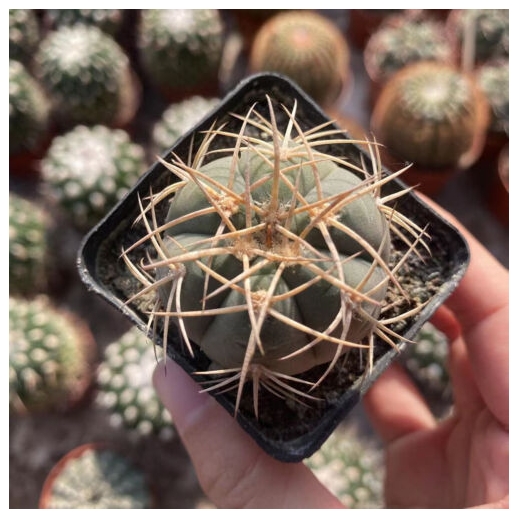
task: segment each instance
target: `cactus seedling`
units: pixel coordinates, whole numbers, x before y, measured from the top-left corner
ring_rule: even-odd
[[[21,62],[25,65],[30,67],[34,53],[37,49],[40,39],[40,30],[38,20],[35,11],[31,9],[9,9],[9,58]]]
[[[289,109],[274,105],[267,95],[265,114],[251,107],[247,115],[235,115],[242,123],[237,133],[213,126],[187,163],[174,155],[171,162],[160,160],[177,180],[141,201],[141,213],[137,223],[145,225],[147,234],[122,252],[129,271],[144,286],[126,302],[152,303],[149,325],[166,345],[173,321],[180,331],[187,355],[198,356],[198,346],[208,360],[207,367],[196,372],[209,391],[235,390],[235,409],[237,414],[247,381],[252,383],[253,410],[259,419],[259,394],[261,387],[282,399],[310,404],[316,399],[312,392],[353,349],[359,354],[365,374],[372,368],[374,338],[379,337],[395,348],[399,337],[388,327],[394,320],[383,318],[388,290],[407,298],[397,279],[398,270],[423,241],[423,230],[386,203],[406,191],[383,197],[379,188],[401,172],[382,179],[378,160],[374,159],[373,171],[326,153],[324,147],[334,143],[352,144],[340,131],[322,125],[304,132],[297,121],[297,102]],[[389,262],[392,236],[403,238],[408,250],[394,265]],[[316,380],[310,382],[299,375],[319,365],[325,365]],[[132,262],[132,253],[140,246],[148,247],[147,260]],[[422,304],[413,305],[394,319],[403,320],[420,311]],[[212,151],[211,143],[220,137],[229,142],[226,148]],[[276,109],[287,118],[286,127],[277,126]],[[170,204],[164,221],[158,219],[164,204]],[[213,153],[224,153],[210,162]],[[376,149],[371,146],[372,157],[376,158]]]
[[[52,27],[56,29],[62,26],[71,26],[80,23],[86,25],[94,25],[111,36],[115,36],[122,26],[123,18],[123,11],[119,9],[47,9],[44,13]]]
[[[292,11],[275,15],[260,28],[254,39],[251,50],[249,67],[251,72],[273,71],[283,74],[293,80],[320,104],[325,106],[334,105],[350,79],[350,51],[345,39],[333,22],[314,12],[308,11]]]

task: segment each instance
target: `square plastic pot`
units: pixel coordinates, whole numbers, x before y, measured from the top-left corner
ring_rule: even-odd
[[[373,370],[367,375],[353,370],[343,373],[344,366],[331,374],[319,388],[320,404],[304,406],[261,392],[261,413],[259,421],[254,416],[251,403],[244,398],[236,418],[244,430],[268,453],[281,461],[297,462],[312,455],[347,415],[384,370],[390,365],[405,346],[457,286],[467,267],[469,260],[469,251],[466,243],[458,231],[411,192],[397,200],[397,209],[421,226],[426,226],[431,254],[423,260],[416,257],[407,264],[406,281],[415,295],[429,301],[419,313],[407,319],[394,330],[403,337],[396,350],[381,341],[375,343]],[[78,267],[82,279],[89,289],[97,293],[118,309],[143,331],[147,332],[148,317],[144,303],[126,303],[141,287],[129,272],[120,256],[121,250],[126,249],[145,234],[145,230],[134,223],[139,213],[138,196],[147,197],[151,191],[155,193],[171,183],[173,174],[157,161],[102,221],[85,236],[78,255]],[[282,103],[290,109],[297,99],[297,120],[304,130],[330,121],[315,103],[290,80],[277,74],[259,74],[245,79],[233,90],[197,125],[182,137],[163,155],[164,159],[173,152],[186,161],[192,141],[196,150],[204,135],[199,133],[209,129],[215,120],[227,123],[226,130],[239,131],[241,122],[228,114],[235,113],[245,115],[251,105],[256,102],[256,109],[268,116],[266,94],[276,103]],[[201,381],[193,373],[207,368],[208,361],[200,349],[193,359],[183,348],[177,330],[173,329],[168,333],[167,354],[195,379]],[[359,165],[362,159],[368,164],[371,160],[363,147],[348,144],[348,159]],[[235,413],[235,394],[212,394],[231,415]],[[395,180],[383,186],[382,195],[406,188],[402,182]],[[339,144],[331,144],[325,152],[345,154]],[[228,147],[229,141],[223,137],[214,141],[213,147]],[[287,122],[279,109],[279,126]],[[165,214],[159,212],[157,216],[159,224]],[[144,252],[136,249],[136,259]],[[158,337],[155,341],[159,347],[163,345]]]

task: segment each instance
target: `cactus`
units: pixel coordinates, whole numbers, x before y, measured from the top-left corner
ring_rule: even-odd
[[[304,461],[320,481],[324,485],[348,508],[364,509],[369,508],[382,508],[384,504],[383,492],[384,468],[383,454],[382,450],[374,441],[361,436],[356,426],[346,425],[342,423],[329,437],[319,450],[310,457]]]
[[[123,18],[123,12],[119,9],[47,9],[44,14],[53,28],[56,29],[63,26],[71,26],[79,23],[87,25],[94,25],[111,36],[115,36],[122,26]]]
[[[408,248],[402,263],[422,241],[420,229],[384,202],[379,193],[380,185],[391,180],[382,178],[377,160],[373,171],[352,165],[345,157],[335,157],[318,148],[332,142],[349,143],[340,131],[318,126],[303,133],[296,119],[297,102],[291,109],[275,107],[289,119],[285,129],[278,129],[273,102],[266,96],[267,116],[251,107],[247,116],[235,115],[243,124],[238,134],[215,128],[207,133],[200,147],[192,151],[192,161],[186,164],[175,155],[171,162],[160,160],[178,179],[142,203],[139,221],[149,232],[122,252],[130,273],[144,286],[126,302],[154,301],[150,324],[166,345],[170,323],[175,323],[181,334],[186,353],[195,356],[198,346],[209,361],[196,375],[213,382],[207,389],[215,391],[237,389],[234,408],[238,411],[246,381],[252,380],[254,412],[258,416],[260,386],[286,399],[315,401],[309,392],[323,381],[344,355],[352,350],[360,353],[364,373],[372,367],[374,334],[382,337],[394,346],[392,331],[388,330],[380,311],[392,283],[401,288],[390,265],[391,234],[409,233]],[[327,365],[314,383],[296,376],[318,365]],[[211,142],[219,137],[227,139],[222,157],[208,161],[217,151],[211,151]],[[140,261],[131,260],[136,248],[147,244],[156,251]],[[403,320],[423,306],[418,304],[407,312],[402,312],[396,320]],[[165,204],[171,203],[163,224],[157,219]]]
[[[386,146],[389,152],[400,159],[412,162],[418,166],[438,168],[465,166],[474,159],[481,150],[484,141],[489,115],[488,106],[484,96],[472,78],[448,64],[435,62],[418,62],[405,67],[395,74],[385,85],[376,102],[372,116],[371,127],[377,140]]]
[[[126,124],[135,113],[139,100],[139,90],[127,56],[114,39],[97,27],[79,24],[72,26],[63,26],[49,33],[42,42],[36,56],[38,75],[53,104],[53,113],[57,121],[64,127],[70,127],[76,124],[105,124],[109,126],[120,126]]]
[[[83,231],[97,223],[124,194],[145,169],[145,155],[142,146],[131,141],[129,135],[121,129],[111,129],[101,125],[90,127],[79,125],[70,131],[54,138],[41,163],[42,177],[50,194],[54,197],[61,208],[71,219],[72,224]]]
[[[48,136],[50,131],[50,106],[49,101],[39,83],[35,80],[22,63],[14,60],[9,60],[9,151],[10,155],[22,154],[31,152],[37,154]]]
[[[83,321],[65,310],[56,308],[47,296],[39,295],[29,300],[9,297],[9,408],[11,413],[17,413],[67,410],[83,397],[92,380],[93,358],[95,343],[90,331]]]
[[[249,67],[251,72],[271,71],[281,73],[292,79],[318,103],[325,105],[333,105],[348,83],[350,73],[350,50],[344,37],[334,23],[315,12],[307,11],[293,11],[275,15],[262,25],[255,37],[251,49]]]
[[[45,292],[48,287],[50,264],[50,252],[48,242],[48,235],[52,222],[50,215],[45,209],[36,203],[17,194],[9,191],[9,293],[15,295],[29,295]]]
[[[46,481],[40,496],[40,509],[145,509],[153,507],[153,497],[147,479],[146,473],[125,455],[109,446],[87,444],[76,448],[63,457],[53,468]]]
[[[365,67],[371,79],[376,82],[383,83],[397,71],[409,64],[417,61],[432,60],[443,62],[453,62],[453,52],[451,46],[447,40],[443,24],[435,21],[405,16],[396,16],[388,18],[370,38],[365,48],[364,55],[364,61]]]
[[[109,410],[111,423],[115,426],[121,426],[130,431],[135,431],[136,436],[154,434],[167,441],[176,435],[170,416],[158,398],[152,385],[152,373],[156,365],[156,356],[153,348],[144,334],[136,328],[132,328],[120,338],[107,346],[97,372],[97,403],[99,407]]]
[[[40,29],[37,17],[34,10],[28,9],[9,9],[9,59],[19,61],[26,66],[30,66],[32,62],[33,56],[40,42]]]
[[[224,26],[218,10],[208,9],[151,9],[141,11],[141,18],[137,33],[137,45],[142,67],[154,85],[165,91],[196,91],[215,81],[218,73],[223,50],[224,36]]]
[[[192,97],[170,105],[165,109],[159,121],[154,124],[152,135],[152,144],[156,154],[161,154],[172,146],[177,140],[180,137],[189,130],[214,108],[219,100],[216,98],[207,98],[199,96],[192,96]]]

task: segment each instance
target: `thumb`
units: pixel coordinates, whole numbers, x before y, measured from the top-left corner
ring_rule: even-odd
[[[232,416],[210,395],[199,392],[200,388],[176,363],[168,359],[165,364],[160,362],[153,373],[153,383],[160,398],[171,414],[175,426],[191,458],[200,483],[207,496],[220,508],[339,508],[343,506],[317,479],[303,463],[283,463],[266,454],[241,428]]]

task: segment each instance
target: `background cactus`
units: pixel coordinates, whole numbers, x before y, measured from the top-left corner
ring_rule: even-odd
[[[122,26],[123,18],[123,11],[119,9],[46,9],[45,16],[52,28],[56,29],[62,26],[71,26],[80,23],[86,25],[94,25],[111,36],[115,36]]]
[[[346,87],[351,76],[349,47],[343,35],[334,23],[315,12],[306,11],[292,11],[275,15],[264,23],[255,36],[250,53],[249,68],[251,73],[271,71],[281,73],[292,79],[317,102],[325,106],[335,104],[339,96]]]
[[[170,416],[158,398],[152,384],[152,374],[157,362],[157,358],[153,346],[147,337],[138,328],[132,328],[121,337],[106,347],[96,375],[97,387],[97,405],[109,411],[111,423],[115,426],[122,426],[129,430],[135,431],[137,435],[144,435],[155,434],[163,440],[168,440],[175,436],[175,432]]]
[[[38,204],[15,193],[9,192],[9,293],[13,295],[31,295],[37,293],[42,293],[48,289],[51,266],[51,257],[49,245],[49,233],[53,222],[49,213]]]
[[[125,193],[145,170],[145,155],[142,146],[131,141],[129,135],[121,129],[111,129],[101,125],[90,127],[80,125],[66,133],[54,138],[41,164],[41,173],[47,189],[70,219],[71,223],[77,228],[84,230],[94,225]]]
[[[224,34],[224,24],[217,9],[150,9],[141,11],[141,17],[137,32],[137,43],[141,66],[153,84],[160,89],[172,101],[176,92],[190,93],[217,92],[217,77],[223,50]]]
[[[384,507],[383,487],[384,475],[384,461],[382,451],[374,440],[366,437],[360,433],[356,426],[349,424],[342,423],[330,436],[317,452],[304,461],[317,477],[346,507],[360,509]]]
[[[41,36],[40,28],[38,19],[34,10],[30,9],[9,9],[9,59],[20,61],[26,66],[31,67],[33,56],[39,44]]]
[[[9,155],[32,153],[36,156],[40,153],[50,133],[50,105],[49,101],[40,85],[21,62],[9,59]]]
[[[54,306],[46,296],[40,295],[30,300],[9,297],[9,408],[11,413],[54,411],[65,411],[82,398],[91,383],[96,344],[90,331],[80,318]]]
[[[73,450],[63,457],[53,469],[47,479],[40,498],[40,508],[47,509],[145,509],[153,507],[153,497],[144,471],[123,454],[108,446],[98,445],[83,445]]]
[[[435,62],[418,62],[403,68],[388,81],[377,100],[372,116],[371,127],[377,140],[386,146],[390,153],[401,160],[409,161],[419,166],[434,168],[457,167],[467,165],[475,159],[481,151],[485,136],[488,120],[488,106],[484,96],[472,78],[448,64]]]
[[[193,96],[189,98],[170,105],[165,109],[160,118],[153,126],[152,135],[152,144],[155,154],[161,154],[171,147],[176,141],[180,137],[189,130],[214,108],[219,101],[219,98],[208,98],[200,96]]]
[[[104,124],[110,126],[121,126],[128,123],[135,113],[139,103],[139,86],[126,54],[113,38],[95,26],[79,24],[72,26],[63,26],[49,33],[40,45],[36,58],[38,75],[53,104],[53,113],[57,121],[64,127],[70,127],[76,124]]]

